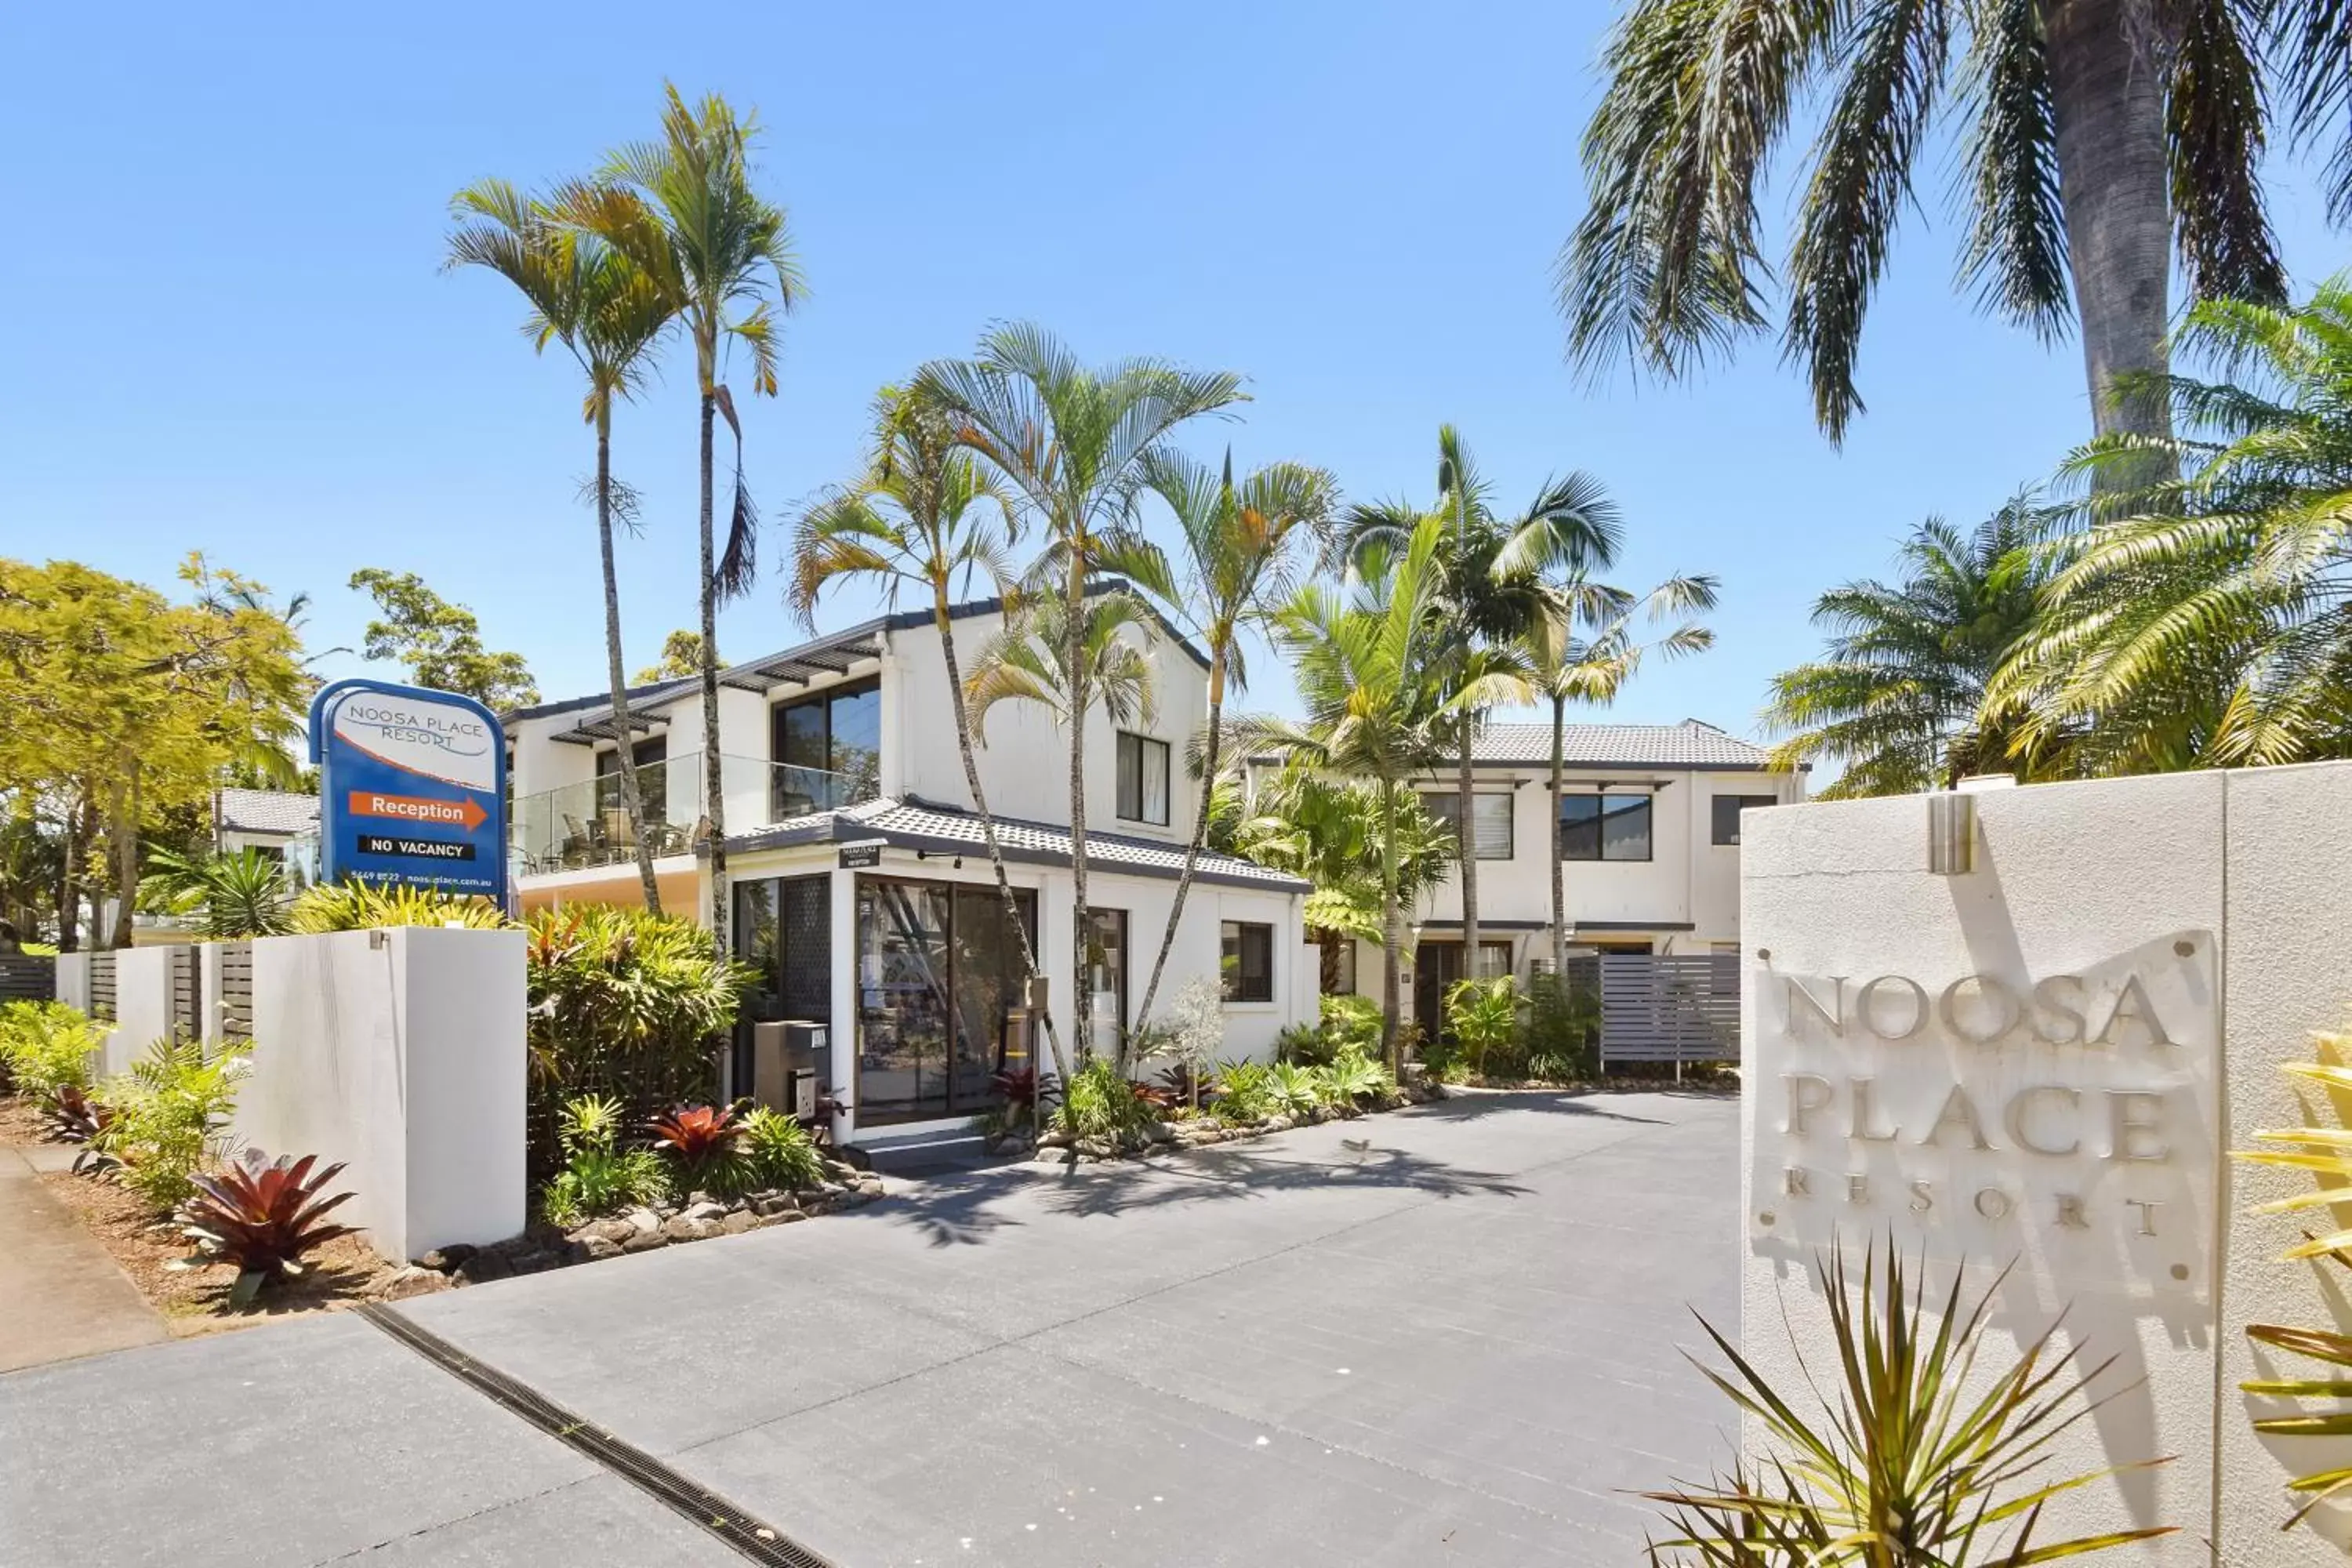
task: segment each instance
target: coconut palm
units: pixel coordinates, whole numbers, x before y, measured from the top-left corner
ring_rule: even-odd
[[[572,355],[588,380],[583,416],[594,429],[596,443],[594,493],[604,594],[608,679],[623,801],[631,826],[646,909],[659,913],[660,900],[631,736],[614,543],[614,485],[610,463],[614,401],[634,394],[670,320],[670,307],[639,268],[599,237],[561,226],[544,203],[526,198],[508,182],[488,179],[457,193],[452,212],[462,221],[449,237],[446,267],[483,266],[512,282],[531,308],[523,328],[538,353],[557,342]]]
[[[1907,5],[1828,6],[1781,0],[1633,0],[1604,48],[1608,85],[1582,141],[1589,207],[1559,256],[1559,279],[1571,355],[1590,370],[1628,359],[1671,376],[1687,372],[1769,322],[1759,184],[1799,128],[1800,106],[1822,104],[1784,268],[1783,351],[1807,369],[1818,423],[1835,440],[1863,405],[1853,374],[1865,315],[1941,121],[1962,131],[1954,196],[1965,237],[1958,278],[1989,310],[2052,341],[2079,320],[2095,431],[2161,432],[2162,405],[2120,407],[2111,395],[2118,374],[2164,370],[2168,264],[2176,250],[2194,297],[2278,300],[2285,286],[2257,176],[2276,101],[2298,141],[2331,142],[2330,207],[2337,221],[2352,215],[2352,143],[2343,109],[2352,77],[2337,0],[2287,0],[2257,8],[2175,0],[1929,0]]]
[[[728,952],[729,902],[718,691],[717,607],[748,590],[755,575],[757,518],[742,473],[742,430],[721,363],[731,345],[748,353],[754,393],[773,396],[777,390],[778,315],[794,307],[804,287],[792,247],[785,212],[753,190],[751,153],[758,126],[714,93],[692,107],[667,83],[661,137],[614,151],[597,181],[567,185],[554,203],[565,222],[600,237],[644,271],[694,346],[698,399],[698,542],[705,810],[709,826],[709,923],[717,951]],[[736,440],[736,457],[730,531],[723,555],[717,551],[714,535],[714,420],[724,416]]]
[[[1483,697],[1476,689],[1449,694],[1445,673],[1450,635],[1439,612],[1448,585],[1441,556],[1447,520],[1433,514],[1417,521],[1400,552],[1376,544],[1359,552],[1357,579],[1347,588],[1318,582],[1301,587],[1272,617],[1275,641],[1292,658],[1294,681],[1306,716],[1300,721],[1256,715],[1239,723],[1236,740],[1247,753],[1363,781],[1375,792],[1380,820],[1383,1042],[1392,1069],[1400,1066],[1401,976],[1404,946],[1398,813],[1412,795],[1411,779],[1437,763],[1458,737],[1458,711]]]
[[[1179,524],[1185,566],[1182,590],[1174,602],[1181,618],[1196,628],[1209,661],[1206,722],[1200,748],[1201,799],[1165,928],[1136,1016],[1139,1025],[1149,1019],[1210,824],[1212,798],[1220,775],[1223,714],[1226,692],[1246,689],[1246,668],[1239,638],[1244,628],[1262,618],[1265,605],[1287,597],[1292,585],[1295,539],[1325,525],[1336,489],[1326,471],[1287,462],[1255,469],[1235,483],[1229,452],[1220,473],[1179,452],[1156,453],[1145,465],[1146,483],[1169,504]]]
[[[1438,501],[1426,511],[1395,501],[1354,508],[1339,536],[1339,552],[1352,561],[1368,548],[1397,552],[1423,518],[1435,518],[1447,524],[1441,542],[1442,590],[1432,610],[1444,629],[1445,665],[1455,693],[1485,689],[1491,703],[1531,700],[1536,694],[1517,651],[1548,613],[1545,574],[1603,570],[1612,564],[1623,535],[1618,509],[1596,479],[1581,471],[1547,481],[1530,504],[1515,517],[1496,513],[1491,493],[1455,427],[1446,424],[1438,431]],[[1457,820],[1465,842],[1460,863],[1465,958],[1473,964],[1481,950],[1478,862],[1474,845],[1473,740],[1487,702],[1457,705],[1454,752]]]
[[[2091,772],[2280,763],[2342,756],[2352,751],[2352,273],[2323,284],[2299,310],[2217,300],[2193,309],[2175,342],[2179,353],[2212,364],[2222,380],[2168,377],[2131,390],[2169,405],[2181,437],[2160,444],[2179,478],[2121,496],[2105,510],[2127,513],[2063,540],[2039,621],[1993,683],[1990,699],[2028,703],[2027,736],[2035,742],[2072,734],[2079,763]],[[2118,436],[2090,443],[2070,465],[2080,475],[2137,464],[2150,442]]]
[[[1025,576],[1032,596],[1059,595],[1062,673],[1069,710],[1082,719],[1093,705],[1084,638],[1091,620],[1083,608],[1090,588],[1104,573],[1120,574],[1165,598],[1174,593],[1163,557],[1139,531],[1137,508],[1145,461],[1181,424],[1244,399],[1239,378],[1229,373],[1192,373],[1154,358],[1126,359],[1100,368],[1085,366],[1053,333],[1018,322],[995,328],[984,336],[972,361],[936,361],[920,370],[916,388],[952,416],[961,439],[999,473],[1035,519],[1045,547]],[[1092,996],[1086,984],[1089,931],[1083,724],[1072,723],[1068,731],[1074,916],[1072,992],[1076,1038],[1092,1038]]]
[[[872,445],[864,471],[856,481],[822,494],[795,523],[787,604],[804,625],[813,626],[815,600],[832,583],[858,580],[879,583],[894,609],[903,589],[927,598],[940,641],[964,775],[1027,975],[1041,973],[1031,934],[1011,885],[995,825],[981,780],[950,609],[956,582],[982,575],[1003,594],[1010,575],[1007,555],[1017,517],[1011,502],[973,453],[957,444],[953,425],[942,411],[902,388],[885,387],[876,401]],[[1044,1020],[1058,1062],[1061,1047],[1049,1013]]]
[[[1566,975],[1568,935],[1565,893],[1565,843],[1561,822],[1567,708],[1571,702],[1606,707],[1637,671],[1646,652],[1672,658],[1702,651],[1714,644],[1713,630],[1690,620],[1645,643],[1634,633],[1637,621],[1653,623],[1716,607],[1718,584],[1712,575],[1698,574],[1670,578],[1638,598],[1624,591],[1577,576],[1547,588],[1548,610],[1526,636],[1524,651],[1530,682],[1550,705],[1550,885],[1554,975]]]
[[[1832,590],[1818,598],[1811,619],[1832,634],[1824,657],[1775,677],[1762,724],[1781,738],[1773,753],[1776,767],[1822,760],[1843,764],[1842,775],[1820,794],[1830,798],[1903,794],[1949,786],[1965,774],[2011,765],[2014,710],[1986,710],[1985,691],[1997,668],[2033,622],[2040,573],[2032,543],[2052,525],[2053,512],[2021,495],[1966,535],[1939,518],[1925,521],[1901,547],[1899,581],[1863,580]]]

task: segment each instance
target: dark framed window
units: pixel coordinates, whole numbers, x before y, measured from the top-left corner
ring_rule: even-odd
[[[1738,846],[1741,843],[1740,814],[1747,809],[1779,805],[1777,797],[1769,795],[1718,795],[1712,797],[1712,844],[1718,846]]]
[[[1515,853],[1513,813],[1514,796],[1506,794],[1476,793],[1472,795],[1475,857],[1481,860],[1508,860]],[[1421,796],[1423,808],[1431,816],[1453,831],[1459,845],[1459,795],[1429,793]]]
[[[772,805],[776,819],[850,805],[873,797],[878,788],[880,714],[878,677],[843,684],[775,707],[772,711]]]
[[[655,736],[638,740],[632,746],[632,756],[640,774],[640,787],[646,820],[657,822],[665,819],[667,804],[666,771],[647,775],[645,770],[663,767],[667,761],[667,736]],[[618,749],[601,751],[595,756],[596,802],[599,811],[623,806]]]
[[[1117,737],[1117,816],[1122,819],[1162,826],[1170,823],[1170,771],[1171,749],[1168,742],[1121,731]]]
[[[1274,998],[1273,953],[1273,925],[1252,922],[1223,921],[1221,934],[1221,971],[1223,1001],[1229,1003],[1270,1003]]]
[[[1561,851],[1563,859],[1587,861],[1646,861],[1652,858],[1653,799],[1649,795],[1596,793],[1562,795],[1560,803]]]

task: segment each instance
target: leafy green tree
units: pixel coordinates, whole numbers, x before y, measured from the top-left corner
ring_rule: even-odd
[[[2011,707],[1987,710],[1986,692],[1996,670],[2034,622],[2040,576],[2032,542],[2051,525],[2052,513],[2021,496],[1967,535],[1937,518],[1923,523],[1901,548],[1899,581],[1853,581],[1819,597],[1811,619],[1831,634],[1824,657],[1775,677],[1762,722],[1781,738],[1774,752],[1775,766],[1825,761],[1843,765],[1841,776],[1820,794],[1826,798],[1905,794],[1950,786],[1966,774],[2017,766],[2011,755],[2019,716]]]
[[[1618,510],[1596,479],[1579,471],[1547,482],[1526,509],[1516,515],[1499,514],[1458,430],[1447,424],[1438,434],[1438,500],[1427,510],[1393,500],[1353,509],[1339,541],[1343,556],[1359,561],[1367,550],[1398,551],[1424,519],[1442,521],[1439,593],[1431,608],[1442,634],[1436,661],[1455,694],[1485,689],[1487,700],[1457,705],[1453,745],[1459,824],[1466,836],[1474,820],[1474,737],[1487,706],[1533,698],[1519,648],[1549,611],[1544,588],[1547,574],[1605,569],[1612,563],[1623,536]],[[1466,847],[1460,861],[1465,954],[1474,958],[1481,950],[1477,856]]]
[[[1197,628],[1209,659],[1206,724],[1200,743],[1201,795],[1194,824],[1161,940],[1135,1016],[1139,1026],[1148,1022],[1208,831],[1216,784],[1221,773],[1223,708],[1228,689],[1243,691],[1247,682],[1240,637],[1245,627],[1263,622],[1267,606],[1287,597],[1294,582],[1295,541],[1325,526],[1336,499],[1336,486],[1325,470],[1284,462],[1254,470],[1235,483],[1229,451],[1221,473],[1171,449],[1152,454],[1143,468],[1147,484],[1167,502],[1176,518],[1182,545],[1182,587],[1172,604],[1181,622]]]
[[[816,599],[837,580],[879,583],[894,609],[902,591],[919,594],[928,601],[940,642],[960,755],[1012,931],[1016,934],[1027,975],[1043,973],[1005,866],[1002,847],[975,761],[973,730],[950,611],[957,582],[982,575],[1003,594],[1009,585],[1008,549],[1016,512],[976,455],[958,444],[954,424],[943,410],[907,390],[886,386],[877,399],[872,446],[863,472],[853,483],[825,492],[802,514],[794,529],[787,604],[804,625],[813,626]],[[1044,1021],[1058,1068],[1067,1075],[1058,1035],[1049,1010]]]
[[[367,659],[398,661],[414,685],[467,695],[499,711],[538,701],[538,689],[520,653],[488,650],[482,640],[478,616],[468,607],[442,599],[418,574],[371,567],[353,572],[348,586],[368,594],[375,603],[376,616],[364,629],[362,653]]]
[[[1759,189],[1811,105],[1821,105],[1820,132],[1798,165],[1803,186],[1784,267],[1783,353],[1807,370],[1818,422],[1836,440],[1863,405],[1853,376],[1866,312],[1942,125],[1960,131],[1955,193],[1963,240],[1958,278],[1989,310],[2052,341],[2079,320],[2095,430],[2161,434],[2162,405],[2123,407],[2111,395],[2119,374],[2164,371],[2169,261],[2176,252],[2194,297],[2279,300],[2285,287],[2258,176],[2276,103],[2298,142],[2333,144],[2328,183],[2332,216],[2352,216],[2352,139],[2344,112],[2352,79],[2343,7],[2334,0],[2280,0],[2275,5],[2136,5],[2127,0],[1990,0],[1844,7],[1764,0],[1633,0],[1605,46],[1606,90],[1582,140],[1589,208],[1561,254],[1558,276],[1572,356],[1591,369],[1625,359],[1678,376],[1769,324]]]
[[[1087,595],[1103,574],[1120,574],[1165,598],[1175,591],[1164,558],[1138,528],[1135,503],[1149,457],[1183,423],[1243,400],[1240,379],[1230,373],[1191,373],[1153,358],[1128,359],[1097,369],[1081,364],[1065,343],[1036,326],[1019,322],[990,331],[971,361],[933,361],[919,373],[915,390],[954,417],[960,438],[1000,476],[1037,525],[1045,548],[1024,576],[1032,595],[1059,595],[1063,701],[1080,719],[1096,702],[1088,689]],[[1068,730],[1074,908],[1072,997],[1077,1040],[1092,1038],[1092,995],[1085,983],[1092,923],[1088,906],[1083,722]]]
[[[757,515],[742,472],[742,428],[720,367],[723,352],[734,345],[749,353],[753,392],[772,396],[778,389],[778,314],[795,306],[803,288],[783,210],[754,191],[751,154],[758,125],[714,93],[692,107],[667,83],[659,139],[625,145],[612,154],[599,180],[563,186],[552,204],[565,221],[601,237],[644,273],[694,348],[698,400],[699,671],[702,682],[705,813],[709,823],[709,926],[717,952],[730,952],[725,817],[718,695],[717,605],[748,591],[756,574]],[[730,535],[722,556],[714,536],[714,421],[723,416],[737,441]]]
[[[1524,649],[1529,681],[1550,706],[1550,893],[1554,976],[1563,981],[1567,973],[1566,855],[1561,810],[1564,789],[1565,717],[1570,702],[1607,707],[1636,672],[1645,654],[1654,650],[1670,658],[1700,652],[1713,645],[1713,630],[1688,619],[1645,644],[1635,636],[1636,623],[1661,621],[1713,608],[1717,602],[1717,579],[1702,574],[1670,578],[1639,597],[1576,574],[1547,589],[1547,611],[1526,634]]]
[[[587,381],[583,416],[593,428],[596,445],[594,493],[604,613],[608,680],[624,806],[630,821],[646,908],[659,914],[660,901],[631,734],[623,658],[619,593],[614,547],[614,484],[610,462],[614,403],[640,386],[655,349],[670,319],[667,304],[635,264],[597,237],[561,226],[543,204],[527,199],[504,181],[488,180],[459,191],[452,205],[461,223],[449,237],[446,267],[483,266],[511,282],[531,307],[524,330],[541,353],[552,342],[572,354]]]
[[[635,683],[642,685],[692,676],[699,672],[701,640],[698,633],[688,629],[676,629],[665,638],[660,658],[656,663],[639,669],[633,678]]]

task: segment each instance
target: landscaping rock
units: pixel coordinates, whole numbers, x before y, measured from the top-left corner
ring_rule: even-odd
[[[860,1177],[856,1184],[856,1190],[871,1197],[878,1197],[884,1195],[886,1190],[883,1179],[877,1175],[867,1174]]]
[[[754,1228],[760,1224],[760,1216],[752,1211],[746,1209],[740,1209],[729,1213],[719,1224],[721,1233],[728,1235],[740,1235]]]
[[[656,1249],[667,1244],[669,1238],[661,1228],[647,1231],[633,1230],[631,1236],[620,1244],[622,1252],[633,1254]]]
[[[797,1202],[789,1193],[771,1193],[759,1198],[752,1206],[755,1213],[763,1217],[772,1217],[797,1212]]]
[[[705,1196],[697,1196],[682,1212],[682,1217],[690,1220],[717,1222],[724,1218],[730,1212],[729,1205]]]
[[[446,1274],[423,1265],[412,1265],[394,1274],[383,1289],[382,1298],[388,1301],[397,1301],[453,1289],[453,1282]]]
[[[1066,1129],[1057,1128],[1047,1131],[1037,1138],[1036,1144],[1041,1149],[1069,1147],[1076,1140],[1076,1136]]]
[[[639,1234],[659,1232],[663,1225],[662,1217],[649,1207],[641,1206],[629,1211],[621,1217]]]
[[[673,1242],[699,1240],[719,1234],[719,1227],[715,1221],[680,1215],[664,1222],[663,1234]]]
[[[505,1256],[495,1250],[476,1250],[454,1270],[454,1279],[462,1284],[478,1284],[509,1278],[513,1272],[512,1267]]]
[[[417,1264],[426,1268],[444,1273],[454,1272],[474,1256],[478,1249],[469,1244],[451,1244],[446,1247],[432,1249],[416,1260]]]
[[[707,1190],[698,1189],[688,1194],[684,1205],[685,1209],[688,1210],[708,1205],[724,1209],[725,1205]]]
[[[617,1245],[635,1234],[636,1227],[625,1217],[607,1217],[593,1221],[572,1233],[574,1240],[583,1240],[592,1237]]]
[[[585,1261],[596,1261],[620,1256],[624,1249],[621,1243],[602,1235],[590,1235],[579,1244],[581,1260]],[[635,1236],[633,1229],[629,1235]]]
[[[780,1225],[805,1220],[810,1216],[796,1208],[786,1208],[761,1217],[760,1222],[762,1226]]]
[[[526,1275],[542,1271],[559,1266],[562,1260],[557,1254],[540,1248],[533,1248],[516,1253],[509,1261],[509,1267],[514,1275]]]

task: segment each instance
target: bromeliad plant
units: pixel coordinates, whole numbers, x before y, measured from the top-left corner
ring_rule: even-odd
[[[2082,1374],[2052,1347],[2063,1313],[1990,1380],[1980,1380],[1977,1364],[2005,1271],[1971,1301],[1958,1276],[1940,1300],[1931,1298],[1922,1275],[1906,1268],[1891,1239],[1871,1249],[1856,1289],[1842,1255],[1817,1263],[1835,1355],[1825,1386],[1807,1366],[1804,1390],[1778,1388],[1704,1317],[1699,1321],[1731,1369],[1700,1368],[1764,1436],[1764,1454],[1707,1485],[1644,1494],[1663,1507],[1674,1534],[1649,1545],[1650,1563],[1726,1568],[1972,1568],[2035,1563],[2172,1534],[2171,1527],[2141,1527],[2043,1543],[2035,1536],[2051,1499],[2124,1472],[2169,1462],[2162,1458],[2043,1482],[2056,1438],[2120,1390],[2089,1398],[2088,1388],[2114,1365],[2112,1357]]]
[[[194,1177],[194,1194],[185,1205],[184,1232],[198,1244],[201,1261],[227,1261],[239,1269],[229,1304],[242,1308],[272,1279],[299,1276],[305,1254],[339,1237],[355,1233],[355,1227],[324,1222],[323,1216],[353,1196],[349,1191],[322,1198],[320,1194],[344,1168],[340,1163],[314,1172],[317,1155],[269,1157],[257,1149],[246,1149],[216,1174]]]
[[[2352,1128],[2305,1127],[2258,1131],[2255,1138],[2276,1148],[2232,1152],[2232,1158],[2242,1163],[2310,1173],[2319,1183],[2314,1188],[2249,1208],[2249,1216],[2298,1214],[2352,1202]],[[2259,1397],[2339,1401],[2333,1411],[2256,1418],[2253,1428],[2265,1436],[2336,1437],[2352,1436],[2352,1372],[2330,1377],[2256,1379],[2241,1383],[2242,1392]],[[2352,1335],[2332,1330],[2253,1323],[2245,1331],[2255,1342],[2337,1369],[2352,1369]],[[2321,1503],[2352,1488],[2352,1467],[2329,1467],[2295,1477],[2288,1485],[2305,1500],[2281,1527],[2291,1530]],[[2302,1241],[2281,1254],[2285,1262],[2324,1258],[2352,1269],[2352,1229],[2334,1228],[2323,1236],[2305,1231]],[[2315,1060],[2281,1063],[2282,1072],[2340,1095],[2352,1091],[2352,1068]],[[2352,1034],[2319,1033],[2314,1037],[2324,1054],[2341,1056],[2352,1048]]]
[[[652,1120],[656,1145],[668,1152],[685,1185],[715,1193],[733,1191],[743,1185],[744,1171],[739,1142],[742,1129],[731,1106],[682,1105]]]

